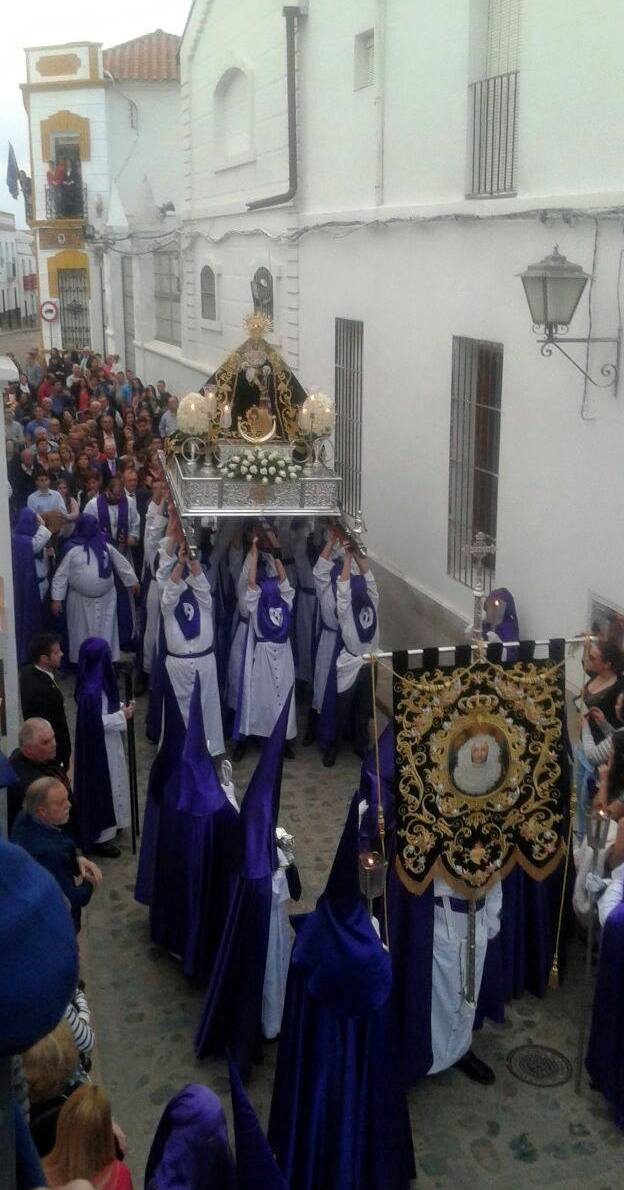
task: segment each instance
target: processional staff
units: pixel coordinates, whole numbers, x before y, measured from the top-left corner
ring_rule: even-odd
[[[465,552],[471,557],[474,569],[472,642],[473,648],[483,649],[482,621],[483,613],[483,600],[485,595],[484,580],[485,558],[496,554],[496,544],[481,531],[476,533],[474,543],[470,546],[464,547]],[[466,975],[463,993],[465,1001],[472,1007],[475,1003],[476,981],[476,901],[471,898],[468,902],[467,927],[467,954]]]

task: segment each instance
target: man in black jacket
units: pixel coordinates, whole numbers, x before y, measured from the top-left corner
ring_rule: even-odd
[[[80,929],[81,910],[90,900],[94,890],[101,881],[102,875],[97,865],[77,854],[76,847],[71,837],[63,828],[68,822],[70,807],[66,785],[51,777],[37,779],[27,788],[23,812],[18,815],[11,833],[11,841],[22,847],[55,878],[68,901],[76,932]]]
[[[34,637],[30,646],[31,664],[23,667],[20,673],[20,693],[22,712],[24,720],[33,718],[44,719],[51,725],[56,741],[56,762],[66,773],[69,769],[71,753],[71,740],[65,713],[63,694],[55,679],[55,674],[60,667],[62,656],[59,636],[52,633],[41,633]]]
[[[49,722],[41,718],[30,718],[23,723],[18,736],[19,747],[8,758],[17,780],[7,787],[8,799],[8,830],[10,834],[13,822],[21,809],[26,790],[37,779],[43,777],[53,777],[62,783],[71,795],[67,773],[56,763],[56,743],[53,730]]]

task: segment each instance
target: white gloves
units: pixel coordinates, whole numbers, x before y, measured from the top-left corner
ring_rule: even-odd
[[[608,881],[599,876],[597,873],[589,872],[586,877],[585,884],[586,891],[590,894],[595,894],[597,898],[602,895],[607,886]]]

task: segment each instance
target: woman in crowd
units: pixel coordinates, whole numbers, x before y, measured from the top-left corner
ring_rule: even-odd
[[[84,1074],[70,1024],[67,1019],[62,1019],[53,1031],[40,1040],[22,1055],[22,1066],[27,1085],[30,1105],[30,1129],[39,1155],[45,1157],[51,1152],[55,1143],[57,1121],[61,1109],[69,1097],[84,1080]]]
[[[81,508],[84,506],[84,496],[86,492],[88,481],[92,470],[89,458],[86,452],[82,451],[76,456],[73,478],[74,493]]]
[[[43,1162],[49,1187],[58,1187],[73,1179],[80,1178],[90,1181],[96,1190],[132,1190],[132,1180],[128,1169],[118,1157],[119,1133],[114,1130],[110,1104],[103,1090],[89,1083],[77,1090],[64,1105],[59,1115],[54,1149]]]
[[[74,453],[66,438],[62,440],[59,446],[59,453],[63,469],[66,474],[73,477],[75,464]]]
[[[73,531],[75,523],[80,513],[78,502],[71,493],[68,480],[65,478],[59,478],[57,485],[57,489],[61,495],[65,504],[66,513],[68,518],[64,525],[60,528],[59,535],[62,539],[70,537]]]
[[[576,765],[577,811],[576,832],[579,843],[585,835],[585,818],[596,776],[596,765],[607,757],[593,753],[593,746],[598,745],[619,725],[616,710],[620,694],[624,693],[624,682],[622,675],[624,668],[624,659],[618,647],[608,640],[596,640],[591,643],[585,661],[585,668],[588,678],[583,689],[582,706],[586,724],[585,735],[577,748]]]

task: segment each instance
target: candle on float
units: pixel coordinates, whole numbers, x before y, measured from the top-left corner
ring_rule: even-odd
[[[304,432],[308,432],[310,429],[310,413],[306,402],[300,407],[298,422],[299,420],[299,428]]]
[[[204,392],[207,409],[211,417],[213,417],[216,411],[216,391],[211,385],[205,388]]]
[[[222,428],[226,430],[231,428],[232,422],[230,406],[226,401],[222,408],[220,423]]]

